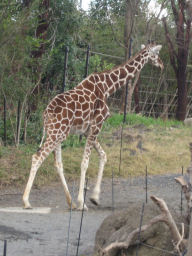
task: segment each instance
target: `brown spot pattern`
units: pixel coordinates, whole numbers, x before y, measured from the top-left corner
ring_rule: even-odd
[[[100,131],[103,121],[108,117],[109,113],[105,100],[109,95],[113,94],[116,90],[125,85],[125,78],[131,79],[133,78],[135,69],[141,69],[144,64],[148,61],[149,53],[146,49],[138,54],[126,63],[103,73],[96,73],[91,75],[76,87],[70,91],[57,95],[49,104],[44,113],[44,123],[47,134],[47,141],[44,145],[44,151],[47,155],[49,151],[48,149],[54,146],[60,139],[65,139],[73,125],[77,130],[80,129],[83,133],[91,126],[90,145]],[[45,153],[37,153],[37,159],[40,155],[41,158],[45,157]],[[158,61],[162,66],[163,64],[159,57]],[[90,149],[88,147],[87,152],[89,153]]]
[[[119,79],[118,78],[113,72],[110,76],[113,82],[115,82]]]
[[[126,67],[129,73],[131,73],[136,69],[134,67],[127,65],[126,66]]]
[[[125,69],[121,68],[120,71],[119,79],[120,77],[120,79],[124,79],[127,75],[127,73]]]

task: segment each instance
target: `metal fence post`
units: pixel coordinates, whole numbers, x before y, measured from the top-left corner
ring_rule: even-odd
[[[7,119],[7,110],[6,112],[7,108],[6,103],[6,99],[4,96],[4,118],[3,116],[4,122],[4,146],[8,145],[7,144],[7,121],[6,123]]]
[[[125,100],[124,109],[124,113],[123,122],[124,124],[126,120],[127,110],[128,96],[128,84],[129,80],[126,84]],[[131,56],[132,42],[133,41],[131,37],[130,39],[129,50],[129,59]]]
[[[126,84],[125,98],[124,109],[123,123],[125,123],[126,119],[127,111],[128,95],[128,81]]]
[[[114,172],[112,168],[112,210],[114,213]]]
[[[126,83],[126,87],[125,98],[124,110],[123,123],[121,129],[121,138],[120,153],[119,168],[119,174],[120,176],[121,169],[122,153],[123,136],[123,127],[125,123],[126,119],[127,109],[128,93],[128,83]],[[131,56],[131,52],[132,42],[132,38],[130,38],[129,53],[129,59]]]
[[[82,228],[83,219],[84,215],[84,212],[85,208],[84,210],[85,202],[87,189],[88,179],[87,177],[86,182],[85,188],[84,191],[84,196],[83,207],[81,216],[80,227],[78,241],[77,247],[76,256],[78,256],[79,250],[80,241]]]
[[[4,247],[3,256],[6,256],[7,254],[7,240],[4,240]]]
[[[18,146],[19,145],[20,137],[20,121],[21,115],[20,117],[21,112],[20,114],[21,105],[21,101],[19,99],[18,103],[17,114],[17,124],[16,139],[16,145]]]
[[[89,61],[90,49],[90,45],[88,45],[87,50],[86,59],[85,72],[84,77],[85,79],[88,75],[88,71]]]
[[[85,72],[84,77],[85,79],[88,75],[88,69],[89,63],[90,49],[90,45],[88,45],[87,50],[86,57]],[[83,141],[82,140],[82,135],[79,135],[79,142]]]
[[[141,240],[141,231],[143,219],[144,213],[145,203],[143,203],[142,208],[140,219],[140,222],[138,236],[138,241],[136,249],[136,256],[138,256],[139,244],[140,246]]]
[[[68,56],[69,50],[67,46],[65,48],[65,52],[64,67],[64,73],[63,78],[62,93],[63,93],[65,89],[66,83],[66,78],[67,70]]]
[[[68,256],[69,243],[70,233],[71,224],[72,212],[72,205],[74,192],[75,181],[73,184],[72,195],[72,197],[70,207],[70,211],[69,222],[67,236],[67,245],[66,252],[66,256]]]
[[[145,182],[146,196],[146,204],[148,201],[148,169],[146,165],[145,178]]]
[[[180,211],[181,209],[181,214],[182,216],[183,208],[183,190],[181,186],[181,206]],[[181,170],[182,174],[182,177],[184,173],[184,169],[183,165],[181,169],[183,170]]]

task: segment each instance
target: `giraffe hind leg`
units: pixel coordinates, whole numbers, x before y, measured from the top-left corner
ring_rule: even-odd
[[[43,145],[38,152],[33,155],[32,157],[32,161],[31,168],[28,180],[23,196],[24,208],[28,209],[31,208],[32,208],[29,202],[29,197],[32,186],[37,172],[39,168],[43,162],[47,157],[54,149],[57,143],[52,141],[49,137],[48,137]]]
[[[78,203],[78,210],[88,210],[88,209],[84,201],[84,197],[85,179],[86,173],[89,163],[89,157],[91,153],[92,145],[93,147],[93,142],[91,140],[87,139],[87,140],[84,151],[83,158],[81,164],[81,172],[80,181],[78,197],[77,199]]]
[[[91,202],[96,205],[99,205],[100,192],[101,182],[102,180],[104,167],[107,160],[106,154],[100,145],[98,141],[95,141],[94,146],[99,155],[100,160],[99,161],[99,169],[96,184],[93,191],[92,195],[90,199]]]
[[[61,144],[59,143],[56,147],[55,151],[54,149],[55,162],[55,166],[59,175],[61,179],[61,180],[64,190],[66,197],[67,202],[69,206],[69,208],[75,209],[76,207],[76,206],[72,201],[72,199],[69,191],[68,188],[64,175],[63,168],[62,157]]]

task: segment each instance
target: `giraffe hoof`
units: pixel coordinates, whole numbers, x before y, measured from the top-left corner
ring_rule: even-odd
[[[25,205],[23,208],[27,210],[28,209],[33,209],[33,207],[29,204],[30,205]]]
[[[76,209],[79,211],[83,211],[81,210],[88,211],[88,208],[85,204],[83,209],[83,206],[80,206]]]
[[[69,209],[74,210],[78,209],[77,208],[76,204],[72,203],[72,204]]]
[[[94,198],[90,198],[90,200],[93,204],[97,206],[100,205],[99,200]]]

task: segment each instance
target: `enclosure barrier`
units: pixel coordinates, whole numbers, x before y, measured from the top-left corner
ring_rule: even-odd
[[[152,72],[151,76],[141,75],[139,84],[139,106],[135,102],[133,97],[132,102],[128,104],[131,105],[131,109],[129,111],[133,112],[137,111],[143,115],[155,117],[169,118],[173,118],[175,115],[177,104],[177,88],[174,94],[168,90],[168,83],[170,87],[174,87],[177,80],[164,77],[154,77]],[[3,121],[2,119],[2,125],[0,125],[0,133],[2,136],[4,147],[8,144],[14,144],[18,146],[21,140],[25,140],[25,136],[27,127],[22,127],[23,118],[28,120],[29,123],[35,121],[30,121],[30,117],[26,112],[25,117],[21,105],[21,100],[19,100],[17,106],[12,106],[12,102],[7,102],[5,94],[0,103],[0,108],[2,112]],[[85,73],[81,78],[79,77],[79,82],[88,75],[88,72],[90,56],[94,54],[100,55],[107,58],[118,58],[122,59],[121,57],[113,56],[97,52],[91,51],[90,46],[88,46],[87,49],[77,49],[85,52]],[[67,69],[68,63],[69,49],[66,45],[65,50],[64,66],[63,75],[63,82],[61,86],[60,92],[64,92],[66,90],[66,86],[72,81],[67,80]],[[116,92],[116,94],[110,97],[109,102],[108,102],[111,112],[119,112],[122,101],[121,96],[119,96],[119,92]],[[8,140],[7,136],[8,132],[7,122],[10,118],[11,114],[16,121],[16,127],[15,132],[13,124],[9,129],[9,134],[11,128],[13,137],[12,141]],[[192,97],[191,92],[189,92],[188,99],[187,113],[186,117],[192,116]],[[126,92],[124,102],[125,100],[124,109],[124,114],[123,120],[125,121],[127,113],[127,103],[128,87],[126,84]],[[129,54],[131,57],[131,42],[130,44]],[[192,81],[187,81],[190,87]],[[151,87],[151,84],[156,84],[156,86]],[[17,109],[14,114],[14,109]]]
[[[143,203],[140,217],[140,221],[138,237],[137,255],[139,255],[139,248],[140,244],[141,244],[154,250],[165,252],[171,255],[177,255],[177,254],[165,250],[165,249],[153,247],[152,245],[146,244],[140,241],[141,235],[141,229],[144,213],[145,206],[148,202],[148,190],[149,186],[148,181],[148,168],[146,165],[145,172],[144,186],[145,188],[145,198]],[[7,144],[7,102],[4,96],[3,109],[4,138],[3,138],[5,147]],[[19,100],[18,102],[16,120],[17,120],[16,139],[16,144],[19,143],[20,135],[21,110],[21,103]],[[111,208],[113,213],[115,210],[115,198],[114,193],[115,195],[114,182],[114,170],[112,170],[111,183],[112,188],[111,189]],[[62,87],[62,91],[64,91],[66,86],[67,63],[68,59],[68,55],[69,51],[66,46],[65,53],[64,76]],[[127,110],[126,105],[127,107],[127,99],[128,89],[126,89],[125,106],[124,111],[124,115],[121,134],[121,148],[122,150],[123,132],[123,126],[125,122],[126,118]],[[77,247],[76,256],[78,256],[79,251],[80,241],[83,225],[84,209],[81,216],[79,235]],[[89,57],[92,52],[90,51],[90,47],[88,46],[86,53],[85,78],[87,76],[88,72],[89,61]],[[68,239],[67,243],[66,256],[68,256],[69,248],[69,243],[70,225],[72,217],[72,209],[70,209],[70,215],[68,229]],[[174,101],[176,97],[175,95],[164,94],[166,96],[172,97],[167,104],[160,103],[156,106],[161,106],[165,107],[169,106],[170,102]],[[181,188],[180,201],[180,209],[182,215],[183,209],[183,192]],[[5,239],[4,244],[3,256],[6,256],[7,252],[7,242]],[[120,149],[119,164],[119,174],[121,170],[121,151]],[[158,87],[158,92],[154,92],[155,101],[157,95],[161,95],[160,89]],[[86,182],[86,188],[84,194],[84,203],[86,198],[87,184],[88,180]],[[145,93],[152,94],[152,91],[149,92],[140,90],[140,93]],[[153,113],[153,108],[151,107],[149,111],[149,115]],[[188,113],[191,113],[191,106],[190,104],[189,109]],[[181,167],[181,173],[183,177],[183,167]],[[151,102],[150,104],[154,107],[155,103]],[[147,98],[146,101],[140,102],[141,103],[146,104]],[[192,97],[190,97],[190,102],[192,102]],[[120,102],[121,101],[115,98],[115,100]],[[145,111],[143,110],[145,114]]]

